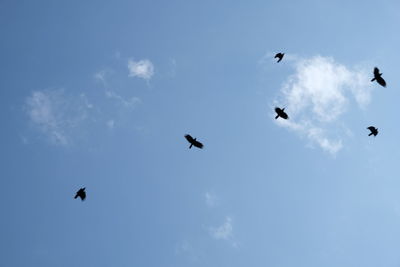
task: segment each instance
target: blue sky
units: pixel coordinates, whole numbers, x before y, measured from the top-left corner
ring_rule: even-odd
[[[395,1],[366,1],[349,3],[345,1],[150,1],[71,1],[6,1],[0,1],[0,63],[1,154],[2,163],[1,174],[0,266],[256,266],[399,266],[400,220],[400,204],[398,168],[400,129],[397,122],[399,92],[397,75],[400,39],[397,33],[400,4]],[[370,82],[375,65],[380,68],[388,84],[387,89]],[[183,136],[188,133],[205,143],[204,150],[190,149]],[[273,108],[277,105],[287,107],[290,121],[274,120]],[[74,193],[84,185],[87,190],[87,201],[73,200]],[[377,126],[380,132],[376,138],[368,137],[366,126]],[[285,58],[278,64],[272,59],[275,52],[286,52]]]

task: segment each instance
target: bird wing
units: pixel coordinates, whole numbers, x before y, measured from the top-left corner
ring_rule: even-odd
[[[370,130],[370,131],[374,131],[375,129],[375,127],[374,126],[370,126],[366,128]]]
[[[194,140],[191,135],[187,134],[186,133],[185,137],[188,142],[192,144],[194,143]]]
[[[375,76],[379,76],[379,70],[376,66],[374,69],[374,74]]]
[[[276,54],[274,58],[279,58],[280,56],[279,52],[278,54]]]
[[[193,144],[195,147],[202,148],[203,148],[203,144],[200,142],[196,140],[196,142],[195,140]]]
[[[384,79],[380,76],[379,75],[376,79],[377,83],[384,87],[386,87],[386,83]]]

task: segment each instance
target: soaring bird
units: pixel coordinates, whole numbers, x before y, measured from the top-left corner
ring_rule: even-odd
[[[186,140],[190,143],[189,150],[193,146],[197,147],[201,149],[203,148],[203,144],[200,142],[195,139],[197,138],[193,138],[191,135],[187,134],[185,136]]]
[[[382,72],[381,74],[379,70],[376,66],[374,69],[374,78],[370,81],[372,82],[376,80],[378,84],[379,84],[384,87],[386,87],[386,83],[384,79],[382,77]]]
[[[85,188],[80,188],[76,193],[75,197],[74,197],[75,199],[79,197],[80,197],[82,201],[84,201],[86,197],[86,195]]]
[[[373,126],[368,126],[370,127],[366,128],[370,130],[370,134],[367,136],[375,135],[373,136],[377,136],[378,132],[378,129]]]
[[[277,64],[278,63],[283,59],[284,55],[284,53],[277,53],[274,58],[278,58]]]
[[[275,118],[276,119],[278,119],[280,117],[284,119],[288,119],[289,118],[285,111],[284,112],[285,108],[282,109],[278,107],[277,108],[276,106],[275,111],[277,114]]]

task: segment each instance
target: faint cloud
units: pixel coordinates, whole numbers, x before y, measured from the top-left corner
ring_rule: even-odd
[[[136,97],[132,97],[128,99],[126,99],[115,92],[113,91],[107,90],[105,93],[107,98],[113,99],[116,100],[124,106],[124,107],[133,108],[138,104],[142,102],[141,101],[140,98]]]
[[[132,77],[138,77],[146,80],[150,80],[154,74],[154,67],[151,61],[147,59],[143,59],[145,60],[136,61],[130,60],[128,62],[129,76]]]
[[[349,110],[352,101],[361,109],[365,108],[370,102],[372,89],[369,76],[369,72],[363,69],[351,69],[343,65],[336,62],[333,58],[329,57],[316,56],[308,59],[298,59],[294,60],[295,73],[288,78],[281,88],[280,100],[275,100],[274,104],[278,106],[285,106],[290,118],[286,121],[280,119],[276,120],[277,124],[299,133],[307,137],[312,143],[317,145],[326,151],[334,155],[343,147],[343,138],[349,135],[349,129],[339,123],[338,119]]]
[[[200,252],[192,246],[192,244],[187,241],[183,241],[181,242],[175,246],[175,255],[184,256],[185,256],[191,261],[198,261]]]
[[[168,74],[169,77],[175,77],[176,75],[177,66],[177,62],[176,59],[172,58],[171,60],[170,58],[170,68]]]
[[[69,132],[86,118],[85,106],[80,101],[76,102],[71,102],[65,95],[63,90],[56,90],[52,91],[36,91],[32,93],[32,95],[26,98],[26,110],[31,122],[44,134],[49,138],[52,143],[60,145],[68,145],[71,141],[69,134]]]
[[[101,82],[105,87],[107,86],[107,82],[106,77],[113,72],[109,69],[104,69],[102,70],[101,70],[97,72],[93,75],[94,79],[98,82]]]
[[[115,125],[115,121],[111,119],[112,120],[108,120],[106,124],[109,129],[113,129]]]
[[[228,240],[232,238],[233,236],[233,229],[232,220],[230,217],[226,217],[224,223],[218,227],[214,228],[210,228],[210,233],[213,238],[217,240]]]
[[[212,193],[208,192],[207,191],[204,195],[205,201],[207,206],[210,207],[215,207],[217,204],[218,200],[216,195]]]

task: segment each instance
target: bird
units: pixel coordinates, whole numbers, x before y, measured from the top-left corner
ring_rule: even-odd
[[[275,107],[275,111],[277,114],[275,118],[276,119],[278,119],[280,117],[284,119],[288,119],[289,118],[287,114],[284,110],[286,109],[284,108],[282,109],[278,107]]]
[[[278,58],[277,64],[278,63],[283,59],[283,58],[285,54],[283,53],[277,53],[274,58]]]
[[[376,80],[378,84],[379,84],[384,87],[386,87],[386,82],[382,77],[382,72],[381,74],[379,70],[376,66],[374,69],[374,78],[370,81],[372,82]]]
[[[203,144],[200,142],[195,139],[197,138],[193,138],[191,135],[187,134],[185,136],[186,140],[190,143],[189,149],[193,148],[191,147],[193,146],[197,147],[201,149],[203,148]]]
[[[375,135],[373,136],[377,136],[378,132],[378,129],[373,126],[368,126],[370,127],[366,128],[370,130],[370,134],[367,136]]]
[[[75,199],[79,197],[80,197],[82,201],[84,201],[86,197],[85,186],[84,188],[80,188],[76,193],[75,197],[73,198]]]

